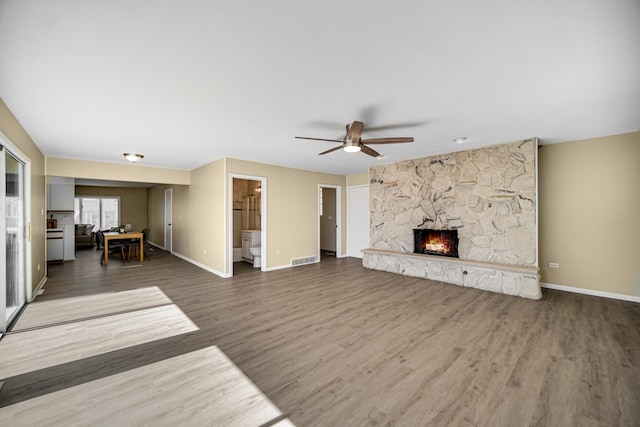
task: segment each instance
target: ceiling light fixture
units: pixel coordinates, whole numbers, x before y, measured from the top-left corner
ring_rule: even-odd
[[[135,163],[141,160],[145,157],[141,154],[131,153],[123,153],[124,157],[129,161],[133,163]]]
[[[354,143],[351,139],[347,139],[344,141],[345,145],[343,149],[346,152],[353,153],[361,151],[361,147],[358,143]]]
[[[467,141],[469,139],[466,137],[460,137],[453,139],[453,142],[458,143],[463,143]]]

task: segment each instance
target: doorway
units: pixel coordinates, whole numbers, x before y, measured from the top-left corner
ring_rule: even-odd
[[[28,164],[26,157],[22,156],[17,149],[9,146],[5,136],[0,133],[0,204],[3,208],[3,212],[0,216],[0,255],[6,268],[0,277],[0,334],[5,333],[12,322],[31,296],[30,287],[30,245],[29,238],[30,225],[28,218],[30,192],[27,178]]]
[[[320,261],[324,257],[338,257],[342,256],[341,251],[341,187],[323,184],[319,186],[318,194],[319,224],[319,249]]]
[[[266,215],[267,199],[266,187],[267,183],[266,178],[262,177],[235,174],[231,174],[229,182],[229,197],[227,267],[230,276],[259,268],[261,271],[265,271],[267,267]]]

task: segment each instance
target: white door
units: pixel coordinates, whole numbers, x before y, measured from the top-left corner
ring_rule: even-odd
[[[164,227],[164,249],[167,251],[172,252],[172,189],[166,189],[165,192],[165,203],[164,208],[165,212]]]
[[[369,196],[369,191],[368,186],[356,186],[348,188],[347,203],[347,250],[348,256],[352,257],[363,258],[361,250],[369,247],[369,206],[368,202]]]
[[[25,208],[26,201],[25,192],[25,164],[0,143],[0,208],[2,212],[0,216],[0,256],[7,269],[0,276],[0,333],[6,332],[8,326],[26,301],[27,267],[26,257],[27,239]]]

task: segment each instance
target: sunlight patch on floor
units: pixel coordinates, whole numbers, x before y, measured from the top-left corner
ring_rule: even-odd
[[[294,425],[282,413],[233,363],[218,347],[212,346],[110,376],[21,402],[0,409],[0,423],[15,427],[29,425],[66,426],[111,425],[177,425],[272,426],[285,427]]]
[[[153,286],[130,290],[95,294],[91,295],[56,299],[45,301],[36,301],[29,304],[12,330],[13,332],[67,322],[81,320],[96,317],[173,303],[157,286]]]
[[[0,365],[0,379],[6,379],[18,375],[102,354],[109,352],[195,331],[199,329],[175,304],[167,305],[68,323],[8,334],[0,341],[0,351],[3,359]]]

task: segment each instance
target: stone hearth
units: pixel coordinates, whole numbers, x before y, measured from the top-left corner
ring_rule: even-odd
[[[518,266],[463,260],[438,256],[405,253],[372,249],[364,249],[363,266],[366,268],[434,280],[457,285],[532,299],[541,299],[542,295],[539,283],[540,279],[537,267]]]

